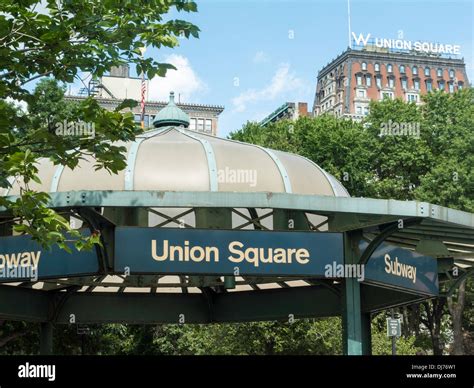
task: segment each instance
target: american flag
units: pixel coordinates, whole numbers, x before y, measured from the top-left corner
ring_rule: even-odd
[[[141,92],[141,125],[142,129],[144,129],[145,111],[145,103],[146,87],[146,83],[144,73],[142,73]]]

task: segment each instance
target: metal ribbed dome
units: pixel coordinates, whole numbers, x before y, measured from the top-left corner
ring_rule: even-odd
[[[178,107],[176,105],[174,101],[174,92],[171,92],[169,102],[155,117],[153,121],[153,126],[156,128],[167,126],[180,126],[189,127],[190,120],[188,115]]]
[[[341,183],[314,163],[303,157],[285,152],[267,149],[259,146],[220,138],[188,130],[181,127],[166,127],[149,131],[137,137],[134,142],[121,144],[127,148],[127,168],[115,175],[104,170],[94,171],[95,160],[91,157],[81,161],[76,169],[72,170],[63,166],[54,166],[49,159],[40,160],[39,173],[42,185],[36,184],[31,188],[48,192],[60,192],[85,190],[186,191],[259,192],[291,193],[336,196],[350,196]],[[14,184],[8,195],[18,194],[18,185]]]

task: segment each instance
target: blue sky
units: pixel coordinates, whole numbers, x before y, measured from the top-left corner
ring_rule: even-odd
[[[347,0],[320,1],[312,0],[277,1],[245,0],[241,1],[215,0],[197,0],[199,12],[195,14],[180,13],[179,18],[195,23],[201,30],[200,39],[182,40],[179,48],[162,50],[150,49],[145,54],[160,61],[167,60],[174,61],[179,70],[167,80],[152,82],[150,92],[153,99],[161,99],[172,87],[176,94],[180,93],[182,102],[223,105],[225,109],[220,117],[219,136],[226,136],[230,131],[238,129],[248,120],[252,121],[261,119],[286,101],[306,101],[311,108],[313,102],[317,71],[348,47]],[[352,31],[379,37],[396,38],[399,30],[403,30],[404,39],[456,44],[461,45],[461,55],[465,58],[470,82],[474,80],[473,57],[473,4],[469,1],[367,1],[351,0]]]

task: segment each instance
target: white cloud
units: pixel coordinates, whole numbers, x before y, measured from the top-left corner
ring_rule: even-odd
[[[201,80],[192,67],[188,59],[182,55],[172,54],[164,58],[164,63],[169,63],[175,66],[178,70],[168,70],[165,77],[155,77],[150,81],[148,99],[164,101],[168,100],[170,91],[174,91],[176,96],[181,95],[180,97],[181,101],[186,101],[197,100],[196,95],[204,93],[208,88],[206,84]]]
[[[263,51],[257,51],[253,58],[253,62],[258,64],[260,63],[264,63],[269,61],[269,56]]]
[[[17,100],[10,97],[6,97],[5,101],[13,105],[21,110],[22,112],[27,113],[28,111],[28,106],[26,102]]]
[[[234,111],[238,112],[242,112],[246,110],[248,104],[257,102],[270,101],[280,98],[284,95],[291,92],[304,93],[306,88],[304,81],[296,76],[293,72],[290,72],[290,65],[283,63],[278,68],[269,84],[261,89],[249,89],[232,99],[232,102],[234,106]]]

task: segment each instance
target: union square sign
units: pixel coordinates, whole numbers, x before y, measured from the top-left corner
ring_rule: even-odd
[[[401,39],[396,39],[372,37],[371,32],[364,36],[361,32],[358,36],[352,31],[352,37],[356,45],[360,47],[366,47],[370,45],[373,45],[378,48],[394,50],[415,51],[428,54],[457,55],[461,55],[461,46],[456,44],[449,44],[437,43],[422,41],[413,41]]]
[[[438,276],[436,259],[422,255],[416,252],[386,243],[381,244],[374,252],[367,264],[346,264],[344,254],[344,233],[329,232],[271,231],[132,227],[115,227],[114,239],[113,273],[121,275],[144,274],[167,274],[229,276],[288,276],[298,278],[330,278],[337,279],[353,277],[364,283],[425,295],[438,295]],[[0,283],[17,281],[28,278],[37,281],[53,278],[92,275],[99,271],[97,251],[77,251],[73,249],[72,254],[57,248],[45,249],[26,236],[0,237]],[[366,247],[367,243],[362,241],[359,246],[362,252]]]

